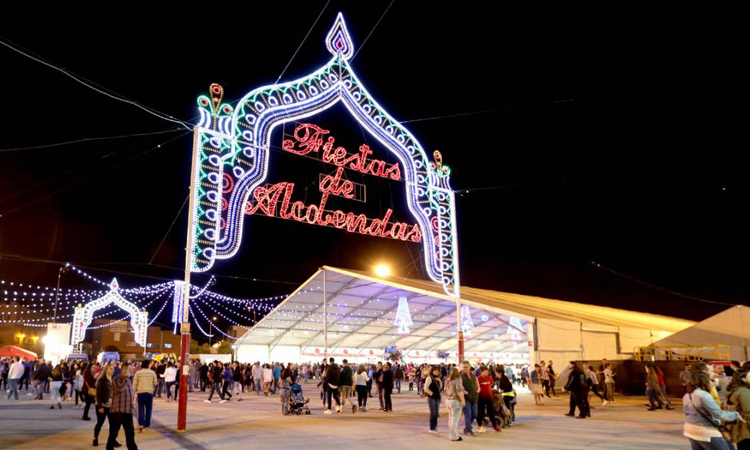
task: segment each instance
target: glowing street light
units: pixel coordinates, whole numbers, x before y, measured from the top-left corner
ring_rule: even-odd
[[[390,276],[391,272],[389,266],[385,265],[386,264],[382,264],[375,267],[375,273],[380,277],[386,277]]]

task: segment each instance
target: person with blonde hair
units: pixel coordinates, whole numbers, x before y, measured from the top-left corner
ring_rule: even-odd
[[[458,369],[454,366],[449,373],[448,378],[445,384],[445,393],[449,414],[449,434],[451,441],[460,441],[464,440],[458,435],[458,426],[461,415],[461,411],[466,404],[464,396],[464,386]]]

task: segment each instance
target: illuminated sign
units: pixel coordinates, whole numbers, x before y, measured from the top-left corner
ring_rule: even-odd
[[[294,81],[266,86],[253,90],[239,101],[236,108],[223,102],[224,90],[218,83],[211,85],[210,96],[199,96],[198,103],[201,120],[195,129],[194,148],[196,165],[192,175],[192,210],[191,267],[194,272],[208,271],[218,259],[228,259],[236,254],[245,232],[244,215],[257,213],[325,226],[332,226],[352,232],[421,243],[427,272],[431,279],[442,284],[449,295],[459,296],[458,258],[454,193],[450,186],[450,170],[437,150],[432,153],[432,161],[418,140],[375,101],[357,77],[349,63],[354,53],[352,41],[340,13],[326,38],[326,46],[333,57],[317,71]],[[415,223],[392,221],[390,209],[381,219],[342,211],[327,211],[324,203],[310,205],[292,200],[295,184],[286,182],[266,185],[270,159],[270,138],[275,127],[291,121],[303,124],[296,127],[293,138],[282,142],[282,151],[318,158],[337,167],[404,183],[408,209]],[[344,105],[353,118],[398,161],[393,165],[372,157],[370,146],[362,145],[355,151],[338,146],[328,130],[304,122],[305,118],[321,113],[339,102]],[[324,195],[352,196],[351,186],[341,179],[341,171],[325,176],[321,188]]]
[[[107,294],[100,298],[92,301],[84,306],[80,305],[75,308],[73,325],[72,329],[70,342],[73,347],[84,339],[86,330],[92,321],[94,312],[103,308],[113,303],[130,314],[130,320],[135,336],[135,342],[146,348],[146,343],[148,323],[148,314],[144,307],[142,311],[135,305],[120,295],[118,282],[114,278],[110,285],[110,290]],[[114,340],[119,340],[119,334],[116,334],[117,338]]]

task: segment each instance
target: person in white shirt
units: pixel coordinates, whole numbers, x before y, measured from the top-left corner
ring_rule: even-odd
[[[175,384],[177,376],[177,368],[170,362],[169,362],[164,374],[164,378],[166,383],[167,395],[167,402],[171,402],[171,389]]]
[[[18,393],[18,389],[20,380],[24,374],[25,369],[23,365],[20,361],[20,357],[15,357],[14,360],[15,361],[10,367],[8,375],[9,388],[7,397],[9,400],[14,393],[15,397],[15,401],[19,399]]]
[[[261,367],[259,362],[256,362],[252,368],[252,374],[254,385],[254,389],[257,395],[260,395],[262,388],[262,380],[263,370]]]

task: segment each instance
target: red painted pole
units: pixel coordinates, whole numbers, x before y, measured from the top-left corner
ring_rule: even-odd
[[[188,362],[190,345],[190,330],[189,323],[183,323],[181,327],[181,350],[180,381],[178,415],[177,431],[186,431],[187,409],[187,403],[189,387],[189,366]]]
[[[463,363],[464,359],[464,336],[463,331],[458,331],[458,362],[459,364]]]

